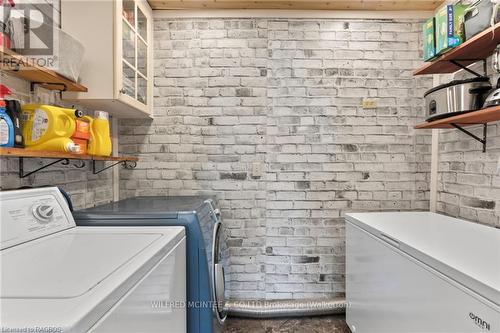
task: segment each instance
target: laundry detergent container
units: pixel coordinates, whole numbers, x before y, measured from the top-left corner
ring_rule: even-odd
[[[80,149],[70,138],[75,131],[76,122],[75,122],[77,110],[57,107],[49,105],[27,104],[22,107],[21,119],[22,123],[22,132],[25,142],[26,149],[41,150],[46,150],[70,152],[76,152]]]

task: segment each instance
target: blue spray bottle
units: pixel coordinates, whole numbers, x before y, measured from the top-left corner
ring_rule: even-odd
[[[11,119],[8,115],[6,111],[6,103],[4,99],[5,96],[11,93],[9,89],[5,86],[0,84],[0,147],[14,147],[14,127],[13,123]]]

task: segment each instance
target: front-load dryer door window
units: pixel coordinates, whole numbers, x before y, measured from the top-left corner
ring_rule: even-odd
[[[203,219],[200,222],[206,246],[206,249],[210,273],[210,285],[212,296],[212,300],[214,303],[213,309],[216,317],[219,323],[222,324],[226,317],[226,313],[224,309],[225,301],[225,285],[224,270],[222,260],[227,254],[227,249],[222,230],[222,225],[220,217],[220,211],[214,207],[212,200],[206,200],[204,206],[208,208],[210,219]]]
[[[222,224],[219,222],[217,222],[214,229],[214,239],[212,251],[212,261],[213,265],[212,270],[212,289],[213,299],[215,302],[214,311],[219,322],[223,323],[227,315],[224,309],[225,303],[225,284],[224,269],[221,260],[222,253],[223,247],[220,245],[224,244],[224,240],[220,238],[223,237],[222,228]]]

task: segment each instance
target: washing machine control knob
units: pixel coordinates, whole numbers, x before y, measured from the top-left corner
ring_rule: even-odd
[[[33,214],[35,218],[41,222],[45,222],[43,223],[49,222],[52,218],[54,214],[54,207],[53,207],[49,205],[40,204],[42,205],[37,205],[33,207]]]

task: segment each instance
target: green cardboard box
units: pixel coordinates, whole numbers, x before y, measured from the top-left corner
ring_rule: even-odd
[[[423,26],[423,60],[428,61],[436,57],[436,50],[435,27],[435,19],[436,18],[432,17],[425,22]]]
[[[443,5],[435,12],[436,38],[436,54],[442,54],[454,47],[460,45],[464,40],[464,31],[463,27],[464,23],[464,12],[467,7],[466,5]]]

